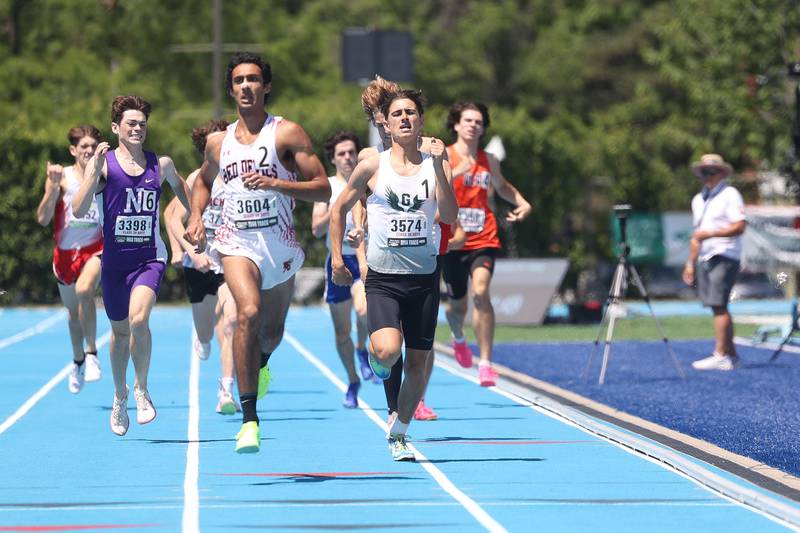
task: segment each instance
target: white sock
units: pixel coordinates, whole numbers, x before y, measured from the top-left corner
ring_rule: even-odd
[[[454,335],[452,335],[454,342],[460,344],[465,342],[465,337],[457,337]]]
[[[491,368],[491,363],[490,361],[482,360],[479,363],[479,367],[487,367]]]
[[[234,380],[234,378],[230,377],[222,377],[224,378],[220,378],[220,384],[223,389],[228,393],[232,393],[232,388]]]
[[[405,435],[409,426],[410,425],[406,423],[402,423],[397,416],[389,427],[389,435]]]

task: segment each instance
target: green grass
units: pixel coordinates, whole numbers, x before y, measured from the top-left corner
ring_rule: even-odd
[[[597,337],[599,324],[580,325],[555,324],[538,326],[496,326],[495,342],[541,342],[564,341],[594,341]],[[713,337],[712,316],[672,316],[659,318],[663,330],[668,339],[709,339]],[[620,319],[616,319],[613,340],[660,340],[661,338],[652,316]],[[748,337],[752,335],[757,326],[752,324],[735,324],[735,335]],[[445,323],[437,326],[436,339],[447,343],[450,339],[450,329]],[[465,330],[469,342],[475,342],[474,331],[468,325]],[[606,338],[604,330],[602,339]]]

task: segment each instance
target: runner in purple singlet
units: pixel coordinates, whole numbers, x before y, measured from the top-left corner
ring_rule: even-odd
[[[93,194],[97,195],[103,229],[104,251],[102,258],[101,288],[106,312],[112,327],[110,355],[115,391],[110,420],[112,432],[121,436],[127,432],[129,424],[127,410],[128,388],[126,382],[128,359],[133,359],[136,377],[134,387],[138,424],[144,424],[154,420],[156,412],[147,389],[147,381],[152,345],[149,317],[157,296],[167,261],[166,248],[159,235],[159,202],[162,183],[166,180],[185,207],[189,209],[187,185],[176,171],[173,161],[167,156],[159,156],[143,149],[151,105],[137,96],[118,96],[112,103],[112,132],[118,136],[119,146],[111,152],[107,142],[100,143],[94,155],[86,165],[84,179],[72,202],[73,212],[80,218],[89,208]]]

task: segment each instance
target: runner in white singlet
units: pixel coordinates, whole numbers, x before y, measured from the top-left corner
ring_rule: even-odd
[[[268,360],[282,339],[285,321],[294,287],[294,275],[303,263],[304,255],[295,237],[292,215],[295,199],[313,202],[328,200],[331,191],[324,168],[314,152],[308,135],[298,124],[270,115],[264,108],[271,89],[271,67],[257,55],[245,52],[235,55],[229,63],[226,75],[227,89],[237,104],[238,120],[224,133],[208,136],[204,162],[192,191],[192,210],[185,237],[201,252],[206,246],[206,235],[202,214],[208,202],[211,185],[219,173],[225,183],[224,223],[217,231],[215,249],[221,255],[225,278],[237,306],[237,325],[232,342],[244,424],[236,437],[236,452],[241,453],[258,453],[260,446],[259,421],[256,410],[257,399],[265,395],[270,379]]]
[[[223,182],[219,176],[213,182],[209,204],[203,214],[203,220],[208,238],[208,252],[196,253],[193,245],[183,238],[185,232],[184,221],[189,214],[175,198],[164,211],[169,238],[181,251],[182,260],[178,264],[183,270],[186,292],[192,307],[193,324],[192,347],[193,355],[204,360],[210,358],[211,340],[216,330],[220,351],[221,373],[218,383],[216,412],[225,415],[232,415],[241,410],[233,395],[234,371],[232,340],[236,319],[235,303],[222,274],[222,267],[218,255],[212,252],[214,232],[221,225],[224,202]],[[192,139],[196,148],[202,155],[205,150],[207,136],[215,132],[224,131],[228,124],[226,120],[214,120],[192,130]],[[191,188],[197,178],[199,170],[192,173],[187,179],[187,185]]]
[[[389,378],[391,367],[401,358],[401,345],[406,344],[405,375],[400,388],[397,417],[390,420],[388,440],[393,459],[397,461],[415,460],[414,455],[406,445],[406,431],[426,385],[426,361],[430,354],[436,327],[439,297],[438,242],[435,230],[437,207],[443,222],[452,223],[457,215],[457,206],[450,180],[450,167],[444,157],[444,145],[439,139],[431,139],[430,156],[424,155],[418,147],[424,109],[421,91],[402,90],[388,95],[380,106],[393,141],[390,149],[359,163],[332,210],[330,229],[333,279],[336,284],[352,284],[352,277],[342,258],[341,249],[346,214],[367,192],[367,218],[369,229],[367,253],[368,273],[366,279],[368,326],[374,356],[370,354],[370,363],[376,375],[384,379]]]
[[[82,181],[84,166],[91,157],[102,138],[99,129],[92,125],[82,125],[71,128],[67,135],[75,165],[64,167],[48,162],[44,194],[37,210],[37,220],[43,227],[53,222],[53,235],[55,242],[53,258],[53,269],[58,285],[59,295],[68,312],[68,324],[73,355],[73,364],[68,377],[68,390],[73,393],[79,393],[86,381],[96,381],[102,378],[96,344],[96,315],[95,296],[100,277],[100,255],[104,246],[97,205],[94,199],[86,215],[79,218],[74,215],[72,208],[72,200]]]

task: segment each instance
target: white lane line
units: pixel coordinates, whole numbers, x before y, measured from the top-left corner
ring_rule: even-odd
[[[505,388],[490,386],[489,390],[551,418],[599,438],[624,451],[676,474],[725,500],[795,531],[800,531],[800,509],[786,500],[771,497],[767,492],[752,489],[731,479],[725,478],[704,467],[693,458],[688,458],[666,446],[626,430],[618,429],[612,424],[594,418],[548,397],[538,395],[501,377],[498,382]],[[435,365],[454,375],[479,385],[476,372],[464,370],[448,359],[442,362],[438,357]]]
[[[69,374],[72,366],[72,362],[70,362],[34,394],[8,418],[0,425],[0,436],[26,414],[47,394],[61,381]],[[105,345],[110,340],[111,332],[109,331],[96,341],[98,349]]]
[[[184,499],[182,519],[182,531],[186,533],[199,532],[199,490],[198,486],[199,470],[199,377],[200,371],[198,358],[190,351],[190,367],[188,401],[189,407],[187,438],[188,442],[186,454],[186,465],[184,483]]]
[[[63,319],[68,315],[66,309],[63,309],[53,315],[52,315],[33,326],[4,339],[0,340],[0,349],[3,349],[42,332]]]
[[[419,463],[446,492],[457,501],[486,529],[494,533],[504,533],[508,531],[472,499],[460,490],[435,466],[417,449],[410,445],[416,456],[423,461]],[[342,392],[346,392],[347,386],[320,360],[302,345],[297,339],[287,332],[284,337],[298,352],[312,364]],[[389,429],[384,421],[363,399],[359,398],[359,403],[363,412],[385,432]]]

